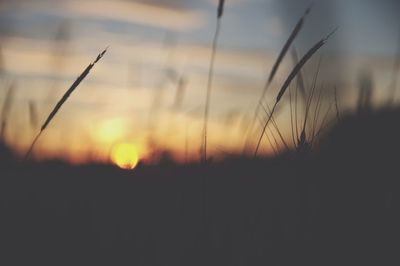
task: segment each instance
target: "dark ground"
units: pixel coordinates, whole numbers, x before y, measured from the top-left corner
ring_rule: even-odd
[[[325,135],[319,150],[307,155],[286,154],[274,159],[254,160],[235,158],[203,167],[198,165],[180,166],[166,163],[158,166],[141,166],[131,172],[120,170],[110,166],[93,165],[74,167],[58,162],[22,165],[15,160],[2,147],[0,189],[0,265],[164,265],[332,265],[400,265],[400,197],[399,190],[400,110],[387,110],[358,116],[349,116]]]

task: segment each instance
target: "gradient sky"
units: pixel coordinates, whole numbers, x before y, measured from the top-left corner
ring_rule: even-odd
[[[198,158],[211,43],[215,28],[217,0],[132,0],[128,1],[86,0],[14,0],[0,2],[0,45],[3,71],[0,95],[3,102],[10,82],[15,84],[14,102],[6,135],[7,141],[22,152],[26,149],[45,118],[59,98],[87,65],[108,45],[108,52],[62,108],[35,148],[37,157],[59,156],[77,161],[90,156],[96,159],[106,159],[111,148],[115,143],[124,142],[134,143],[139,147],[141,157],[149,157],[155,148],[165,148],[182,154],[186,144],[193,159]],[[253,111],[270,69],[279,51],[297,20],[311,1],[251,0],[227,0],[219,42],[211,104],[210,129],[210,152],[216,154],[240,150],[243,143],[243,129]],[[377,105],[385,99],[399,38],[400,26],[397,16],[399,9],[398,1],[346,0],[332,1],[316,1],[312,12],[295,44],[301,54],[338,25],[339,31],[323,50],[321,81],[328,87],[339,86],[341,91],[341,105],[343,109],[354,107],[358,74],[363,69],[373,74],[376,91],[374,101]],[[280,85],[293,65],[289,55],[285,60],[267,97],[271,103]],[[291,138],[286,107],[279,116],[278,124],[286,137]],[[36,126],[29,122],[29,102],[35,106],[39,122]],[[317,60],[312,60],[304,70],[309,81],[314,72]],[[272,149],[266,142],[262,150],[268,153]],[[180,78],[183,86],[178,90]]]

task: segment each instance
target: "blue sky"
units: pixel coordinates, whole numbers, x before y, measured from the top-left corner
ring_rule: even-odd
[[[194,142],[198,138],[204,102],[211,43],[215,28],[217,0],[121,0],[117,1],[97,0],[17,0],[0,2],[0,42],[6,75],[2,80],[5,88],[9,82],[17,82],[18,88],[13,116],[15,123],[9,133],[10,143],[16,138],[11,132],[26,128],[26,101],[34,101],[38,105],[39,117],[44,118],[57,99],[80,72],[105,46],[111,46],[107,53],[65,108],[42,143],[42,149],[59,154],[75,146],[85,150],[79,142],[72,145],[59,142],[66,128],[75,128],[77,136],[85,135],[97,146],[107,147],[115,141],[128,140],[146,145],[149,111],[157,96],[162,103],[158,111],[159,120],[171,122],[159,123],[159,142],[168,148],[177,146],[182,140],[182,133],[164,140],[173,124],[180,133],[190,123]],[[238,125],[254,107],[274,60],[293,27],[311,1],[304,0],[288,1],[266,0],[227,0],[218,47],[211,111],[211,141],[220,144],[226,149],[235,149],[242,133]],[[314,2],[313,10],[295,44],[301,54],[338,25],[340,30],[322,51],[324,58],[321,76],[321,83],[325,81],[333,86],[332,80],[344,88],[343,105],[350,108],[355,99],[357,76],[360,70],[367,68],[373,73],[377,86],[376,103],[384,98],[399,39],[400,25],[397,16],[400,4],[396,1],[388,0],[379,1],[367,0],[335,1],[321,0]],[[177,85],[166,78],[164,69],[171,69],[188,81],[182,109],[178,112],[171,109]],[[99,145],[98,129],[111,122],[125,125],[116,136]],[[279,71],[268,99],[272,99],[293,64],[288,55]],[[26,134],[18,144],[22,150],[29,143],[31,135]],[[315,59],[304,69],[307,75],[314,73],[316,64]],[[233,113],[237,122],[233,127],[222,122]],[[226,131],[231,132],[231,139],[220,141]],[[281,126],[286,129],[284,113]],[[2,100],[5,93],[3,89],[0,95]]]

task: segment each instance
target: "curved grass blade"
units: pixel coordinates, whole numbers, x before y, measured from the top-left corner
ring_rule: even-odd
[[[310,12],[312,7],[312,3],[306,10],[295,26],[290,35],[279,54],[272,68],[267,81],[264,87],[255,110],[254,116],[249,128],[249,132],[250,134],[253,128],[261,106],[267,92],[279,68],[279,67],[295,39],[301,30],[304,24],[305,20],[307,16]],[[246,141],[245,147],[244,148],[244,152],[247,148],[248,142]]]
[[[208,125],[208,121],[212,89],[214,72],[214,63],[216,55],[219,34],[220,30],[221,22],[221,18],[223,14],[224,0],[220,0],[219,3],[217,13],[217,22],[214,36],[213,40],[211,57],[210,61],[208,77],[207,86],[206,96],[206,100],[204,114],[203,137],[203,145],[202,149],[203,157],[203,162],[207,162],[207,143]]]
[[[314,45],[302,58],[297,65],[296,65],[287,78],[285,82],[281,88],[276,99],[276,102],[279,102],[282,97],[290,84],[292,81],[300,71],[302,68],[317,51],[324,45],[331,36],[335,33],[338,28],[337,28],[329,34]]]
[[[224,4],[225,0],[219,0],[218,10],[217,11],[217,15],[218,19],[222,17],[224,9]]]
[[[51,112],[41,128],[41,131],[43,131],[54,117],[61,107],[70,96],[72,93],[78,86],[89,73],[90,71],[94,66],[103,56],[106,53],[107,49],[104,50],[104,51],[99,54],[95,60],[95,61],[88,65],[88,66],[81,74],[71,86],[57,103],[53,110]]]
[[[45,130],[56,114],[60,109],[65,102],[70,96],[72,93],[85,78],[89,73],[96,63],[103,57],[107,50],[107,48],[101,52],[94,61],[87,66],[87,67],[75,81],[58,102],[49,115],[42,126],[39,132],[33,141],[28,151],[25,156],[24,160],[26,160],[29,156],[33,149],[36,142],[43,131]]]
[[[265,131],[272,117],[278,103],[279,103],[290,84],[302,68],[309,60],[327,41],[337,30],[339,28],[337,28],[334,30],[324,38],[322,39],[313,46],[302,58],[299,62],[293,69],[282,86],[277,96],[275,103],[269,116],[265,124],[261,134],[258,140],[256,148],[254,155],[256,158],[259,148],[261,142]]]
[[[307,16],[310,12],[312,7],[312,5],[308,7],[303,15],[299,20],[288,39],[282,49],[270,73],[268,80],[268,84],[271,83],[283,59],[287,53],[291,45],[302,28],[305,20]]]

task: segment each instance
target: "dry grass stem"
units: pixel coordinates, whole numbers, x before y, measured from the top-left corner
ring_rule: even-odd
[[[287,78],[280,90],[277,96],[275,103],[267,120],[262,131],[262,133],[259,138],[257,144],[254,154],[254,157],[256,157],[265,131],[268,125],[272,118],[277,105],[279,103],[290,84],[302,68],[309,60],[327,41],[336,31],[338,29],[336,29],[333,31],[314,45],[302,58],[299,62],[293,69]]]
[[[65,93],[57,103],[41,127],[39,132],[33,141],[25,156],[24,160],[28,159],[33,149],[35,144],[42,133],[45,130],[56,114],[72,93],[86,77],[97,62],[103,57],[107,50],[107,48],[101,52],[94,61],[87,66],[87,67],[75,81],[71,86]]]

